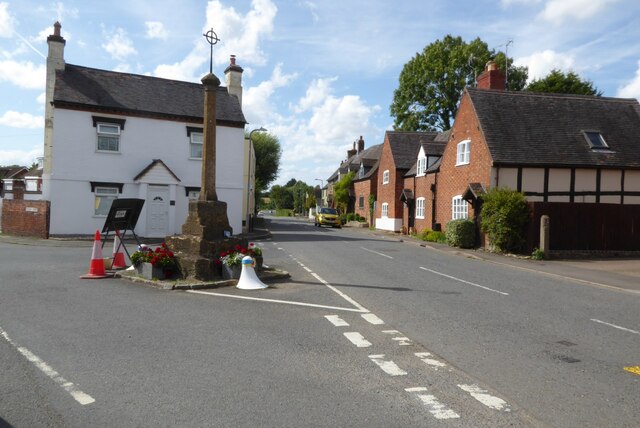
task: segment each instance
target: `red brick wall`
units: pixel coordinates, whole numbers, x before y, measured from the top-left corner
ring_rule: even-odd
[[[395,162],[393,158],[388,139],[385,135],[385,140],[383,146],[378,169],[378,177],[377,181],[378,187],[378,193],[376,210],[375,214],[376,218],[381,218],[382,203],[388,203],[388,218],[402,218],[403,212],[403,204],[399,199],[404,185],[403,172],[399,173],[396,169]],[[389,170],[389,181],[386,185],[382,183],[384,170]]]
[[[492,160],[484,139],[472,103],[465,92],[459,107],[449,141],[443,154],[438,181],[436,208],[436,222],[441,223],[443,230],[452,218],[452,197],[463,194],[468,187],[469,183],[475,182],[482,183],[487,190],[490,184],[490,175]],[[457,144],[466,139],[471,140],[470,149],[470,163],[466,165],[456,166]],[[468,204],[469,219],[473,219],[474,215],[472,207]]]
[[[12,200],[4,200],[2,206],[2,232],[8,235],[29,236],[48,239],[49,235],[49,224],[50,202],[46,201]]]
[[[414,229],[419,233],[425,229],[432,229],[433,222],[432,213],[433,200],[432,199],[431,185],[436,182],[436,174],[432,173],[427,175],[416,177],[415,183],[414,196],[416,200],[421,197],[425,199],[425,214],[424,219],[415,219]]]
[[[371,190],[371,180],[364,180],[362,181],[354,183],[354,192],[356,200],[355,203],[355,213],[365,218],[370,223],[369,214],[368,201]],[[364,201],[364,206],[361,208],[359,204],[360,197],[363,197]]]

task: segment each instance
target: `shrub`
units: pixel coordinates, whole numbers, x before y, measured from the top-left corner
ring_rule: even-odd
[[[545,254],[544,251],[538,248],[535,248],[532,253],[531,258],[534,260],[542,260],[545,258]]]
[[[475,226],[473,221],[465,219],[459,219],[448,222],[446,228],[446,240],[449,245],[462,248],[473,248],[475,245]]]
[[[481,213],[481,230],[487,234],[491,245],[496,251],[503,252],[516,252],[520,250],[526,242],[525,235],[525,229],[529,220],[530,214],[526,199],[523,193],[514,191],[507,188],[494,188],[482,196],[483,203]]]
[[[426,235],[425,241],[431,242],[446,243],[447,239],[445,233],[440,231],[429,231]]]

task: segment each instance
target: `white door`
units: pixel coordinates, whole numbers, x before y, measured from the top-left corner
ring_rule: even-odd
[[[168,187],[164,186],[148,186],[147,207],[147,230],[146,237],[162,237],[167,236],[169,216],[169,194]]]

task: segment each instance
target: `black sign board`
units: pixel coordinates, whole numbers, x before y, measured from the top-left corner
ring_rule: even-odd
[[[140,243],[134,231],[145,201],[142,199],[124,199],[114,199],[111,206],[102,230],[103,238],[103,247],[110,232],[120,231],[120,245],[124,246],[125,252],[129,255],[128,251],[122,242],[126,234],[129,229],[139,246]]]

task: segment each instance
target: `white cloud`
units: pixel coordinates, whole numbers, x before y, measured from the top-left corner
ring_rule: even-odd
[[[248,88],[243,94],[243,110],[249,123],[263,124],[269,121],[277,121],[279,117],[278,110],[271,102],[270,98],[278,88],[287,87],[297,76],[297,74],[283,74],[282,70],[283,64],[279,63],[275,67],[269,80],[261,82],[259,85]]]
[[[503,7],[507,7],[513,4],[526,4],[524,5],[531,4],[536,4],[541,2],[543,0],[501,0],[501,3]]]
[[[30,151],[18,150],[0,150],[0,165],[20,165],[29,166],[39,157],[43,156],[43,150],[42,145],[34,146]]]
[[[35,116],[31,114],[27,113],[22,113],[14,111],[7,111],[4,115],[0,116],[0,125],[8,126],[15,128],[33,128],[35,129],[44,127],[44,120],[43,116]]]
[[[194,50],[182,61],[172,64],[164,64],[157,66],[153,73],[154,76],[177,80],[190,81],[199,81],[202,76],[198,77],[196,75],[196,71],[202,72],[201,68],[202,64],[206,62],[208,59]]]
[[[331,84],[337,80],[337,76],[332,78],[317,79],[312,82],[307,89],[305,96],[299,100],[298,104],[294,109],[295,112],[300,113],[318,105],[330,95],[332,90]]]
[[[551,70],[555,69],[564,70],[569,70],[574,68],[575,60],[572,55],[559,53],[552,50],[546,50],[544,51],[536,52],[528,56],[518,58],[513,62],[518,66],[527,66],[529,71],[528,81],[543,78],[547,76]]]
[[[165,28],[162,22],[154,21],[145,22],[146,32],[146,37],[149,39],[159,39],[166,40],[168,36],[167,30]]]
[[[46,101],[46,92],[42,92],[36,99],[36,101],[39,105],[44,107],[44,105]]]
[[[618,89],[617,96],[625,98],[636,98],[640,100],[640,61],[638,61],[638,68],[635,76],[629,83]]]
[[[107,39],[106,43],[102,44],[102,46],[114,59],[123,60],[128,56],[137,53],[130,38],[127,35],[126,31],[119,27],[115,32],[110,34],[105,32],[104,35]]]
[[[572,18],[581,20],[589,18],[599,13],[609,5],[614,3],[618,0],[549,0],[546,4],[544,10],[540,13],[540,17],[548,21],[558,24],[562,23],[566,19]]]
[[[46,69],[45,65],[35,65],[31,62],[18,62],[11,60],[4,61],[0,61],[0,82],[7,81],[19,87],[27,89],[45,89]]]
[[[213,0],[208,3],[206,14],[207,20],[203,33],[213,28],[217,35],[221,40],[218,50],[214,46],[214,60],[216,64],[223,64],[227,62],[230,54],[235,54],[242,62],[260,65],[266,64],[266,54],[260,47],[260,42],[262,38],[272,33],[274,21],[277,12],[277,8],[271,0],[251,0],[251,10],[245,15],[240,14],[232,7],[226,7],[218,0]]]
[[[10,14],[8,8],[9,4],[5,2],[0,2],[0,36],[5,38],[12,37],[14,30],[14,18]]]

